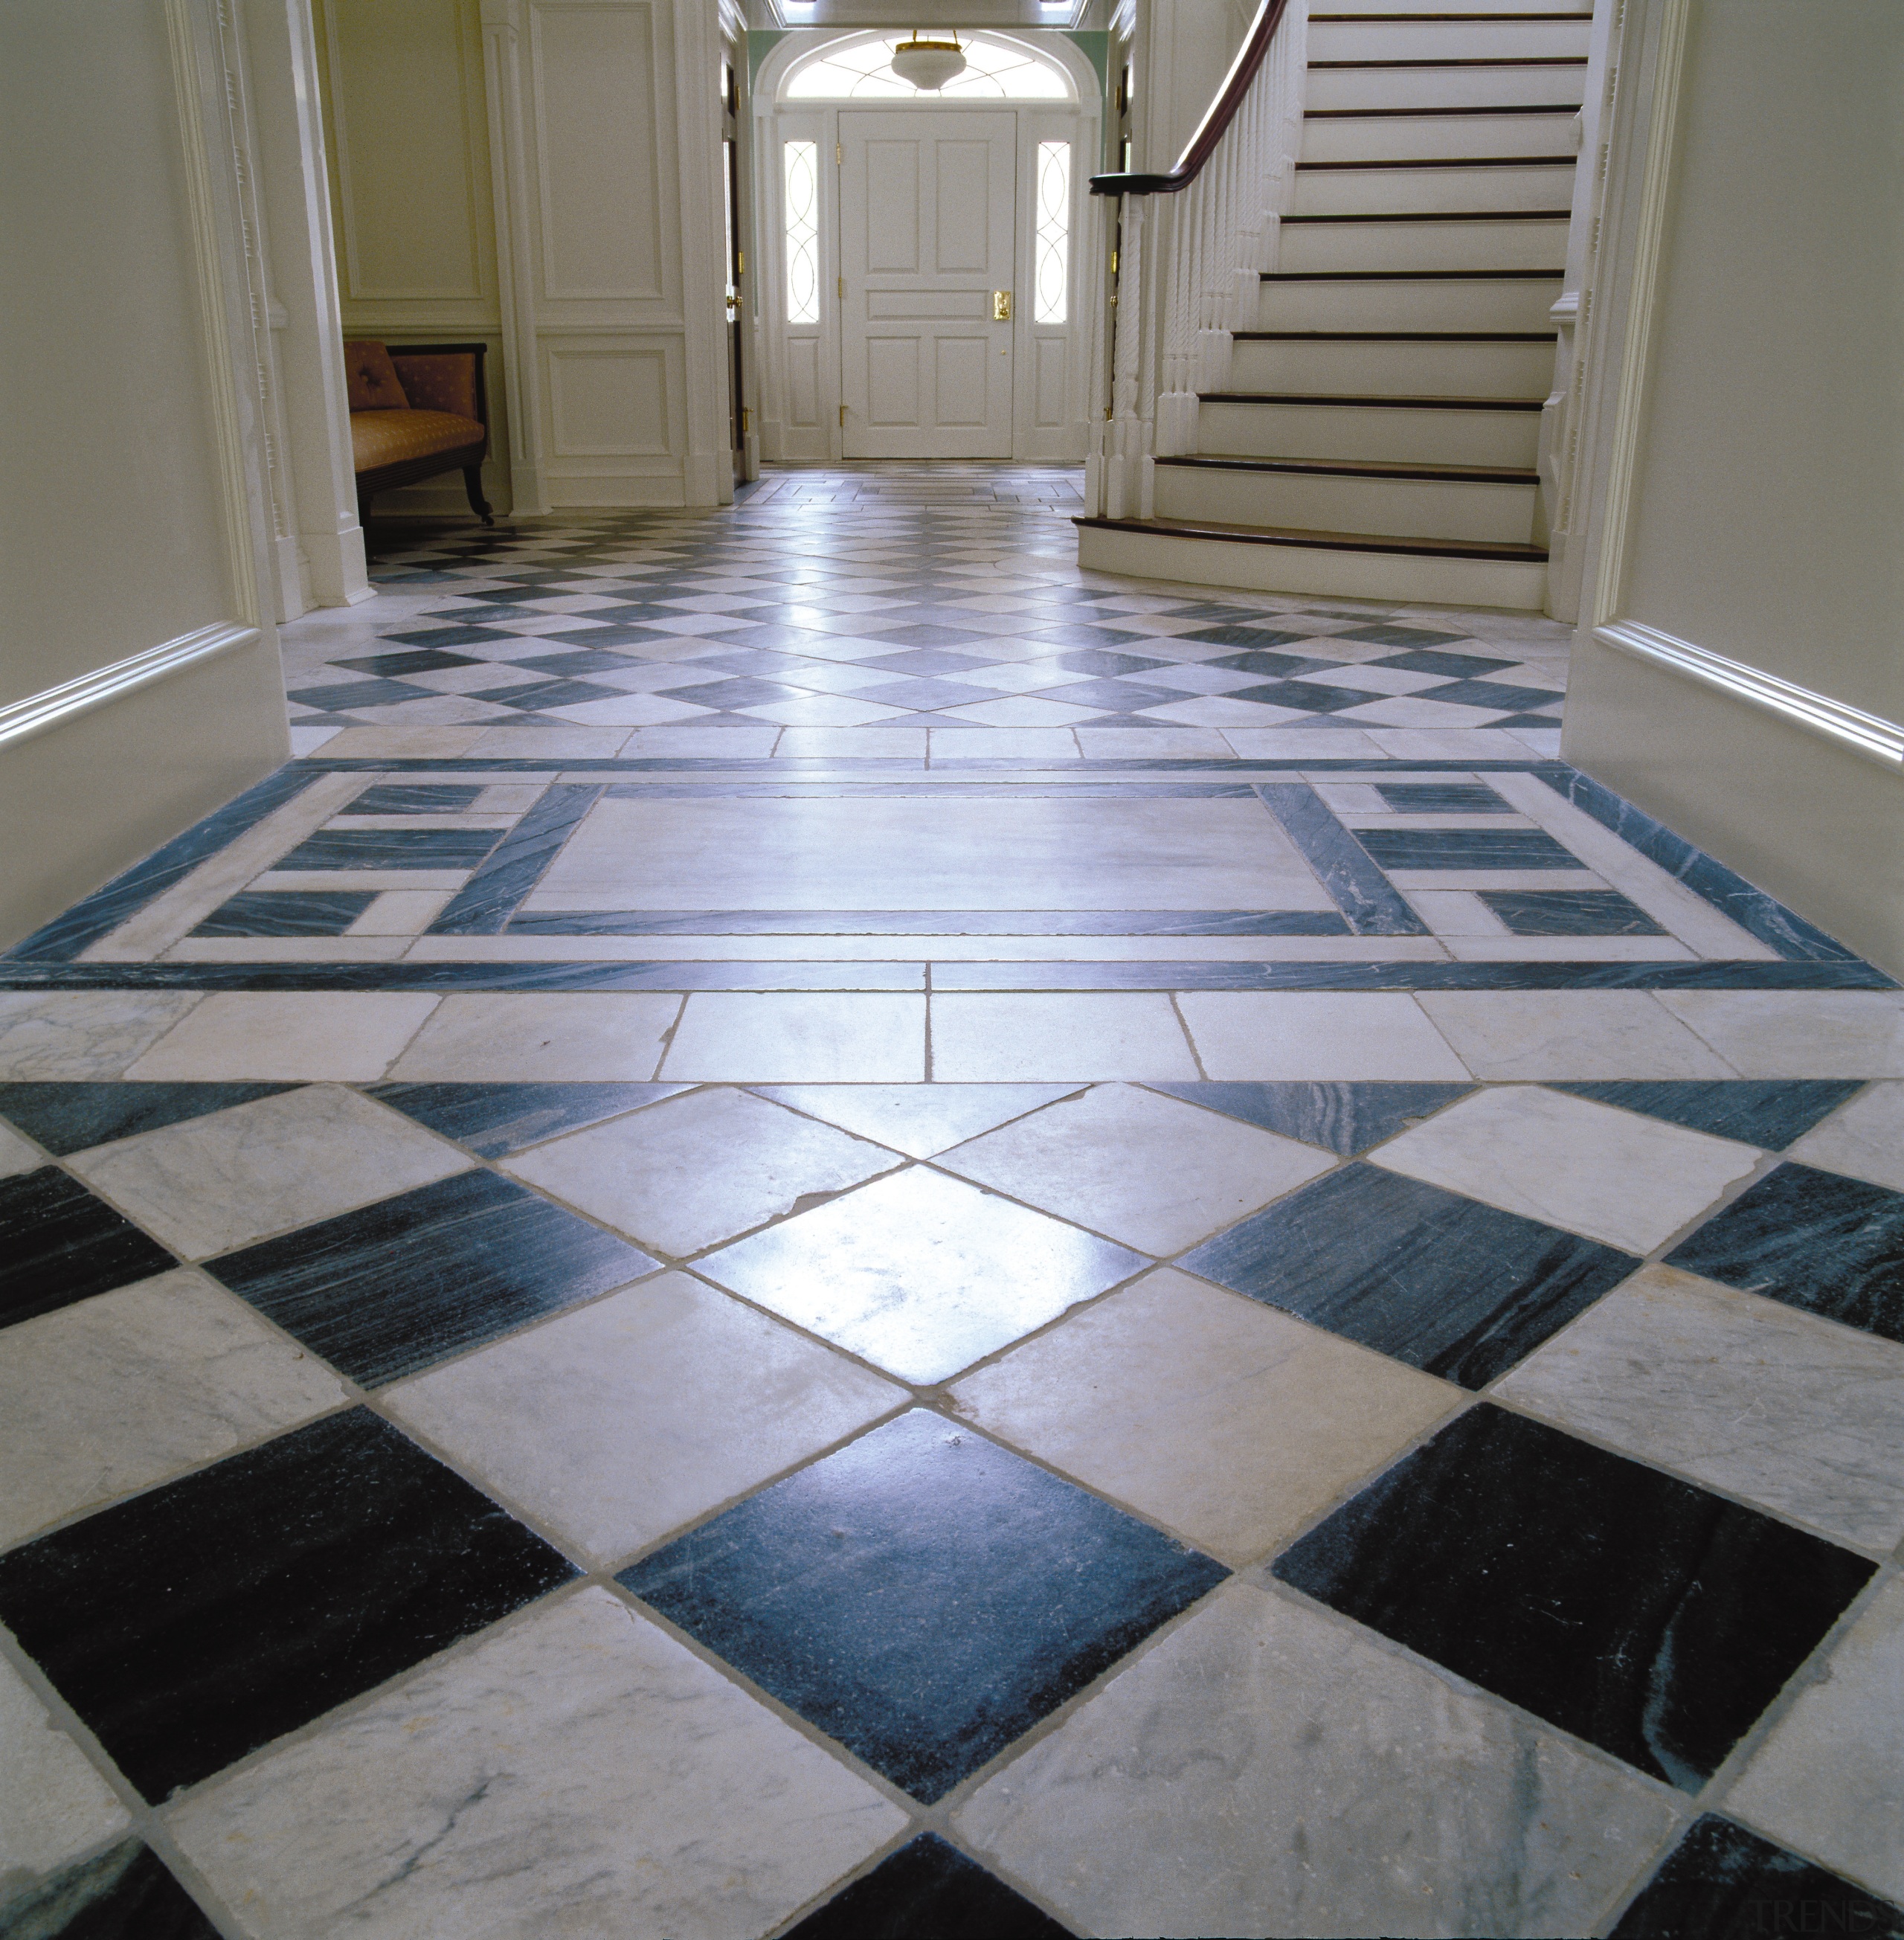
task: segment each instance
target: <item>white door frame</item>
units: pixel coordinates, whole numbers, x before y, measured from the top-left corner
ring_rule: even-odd
[[[753,81],[755,240],[761,273],[755,284],[756,314],[762,327],[760,455],[765,461],[821,465],[842,462],[840,425],[842,353],[836,281],[839,267],[839,113],[841,108],[904,108],[891,99],[783,102],[780,93],[791,72],[826,44],[866,38],[865,33],[806,29],[789,33],[764,59]],[[1089,176],[1098,171],[1101,101],[1097,74],[1081,50],[1056,32],[989,35],[1023,46],[1062,72],[1076,98],[1066,101],[940,100],[929,96],[919,103],[937,113],[1010,112],[1018,118],[1012,456],[1030,462],[1082,463],[1088,446],[1089,334],[1083,313],[1091,291],[1098,287],[1101,224],[1089,221]],[[1036,325],[1032,299],[1037,145],[1062,138],[1072,143],[1068,304],[1063,325]],[[820,322],[810,326],[787,322],[782,143],[802,139],[815,142],[819,166]],[[1062,407],[1039,418],[1038,360],[1050,358],[1053,342],[1063,343]]]

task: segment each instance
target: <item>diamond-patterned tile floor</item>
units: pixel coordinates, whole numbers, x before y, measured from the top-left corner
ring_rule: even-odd
[[[373,603],[286,630],[300,757],[0,959],[0,1934],[278,1936],[1472,1935],[1904,1935],[1904,991],[1876,968],[1558,758],[1560,630],[1525,616],[1390,609],[1107,580],[1069,564],[1070,474],[958,466],[778,474],[724,513],[602,514],[393,540]]]

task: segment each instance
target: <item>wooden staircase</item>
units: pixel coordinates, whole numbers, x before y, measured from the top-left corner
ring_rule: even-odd
[[[1080,520],[1081,563],[1148,576],[1299,592],[1527,609],[1544,604],[1546,563],[1534,465],[1542,407],[1551,387],[1556,334],[1548,313],[1562,285],[1591,14],[1574,0],[1449,13],[1400,0],[1322,0],[1331,10],[1309,16],[1306,90],[1293,209],[1282,217],[1276,270],[1263,275],[1256,328],[1235,332],[1225,388],[1198,392],[1195,451],[1155,460],[1153,517]]]

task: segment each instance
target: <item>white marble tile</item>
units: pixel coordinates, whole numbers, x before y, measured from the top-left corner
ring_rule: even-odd
[[[925,997],[889,993],[716,993],[690,994],[658,1076],[676,1081],[724,1082],[912,1082],[925,1078]]]
[[[1368,734],[1383,754],[1397,758],[1415,761],[1525,760],[1527,746],[1512,732],[1488,727],[1441,729],[1397,726],[1369,728]]]
[[[1334,904],[1275,822],[1255,801],[1201,798],[1073,800],[1054,794],[994,794],[981,799],[882,799],[875,815],[861,798],[605,800],[591,810],[541,880],[532,906],[560,907],[568,895],[611,893],[628,909],[1004,911],[1243,909],[1333,911]]]
[[[930,1085],[791,1085],[761,1087],[763,1096],[915,1158],[926,1158],[1067,1095],[1065,1084],[958,1084],[935,1083]]]
[[[1893,1576],[1828,1657],[1823,1674],[1809,1684],[1750,1763],[1724,1803],[1726,1812],[1893,1902],[1904,1902],[1904,1579]]]
[[[228,992],[209,995],[125,1072],[134,1079],[221,1080],[371,1080],[379,1078],[440,1000],[434,995],[419,993]]]
[[[1224,737],[1240,758],[1274,760],[1380,759],[1385,752],[1366,734],[1349,729],[1332,729],[1319,725],[1251,729],[1232,726],[1224,730]]]
[[[1109,1297],[961,1383],[954,1392],[958,1408],[979,1426],[1168,1527],[1205,1551],[1237,1566],[1287,1542],[1326,1508],[1462,1402],[1461,1392],[1446,1383],[1257,1303],[1165,1268]]]
[[[1179,1003],[1207,1077],[1225,1080],[1421,1080],[1467,1078],[1468,1069],[1411,996],[1397,993],[1190,992],[1182,994]]]
[[[1201,1075],[1168,993],[1158,992],[950,993],[931,999],[932,1074],[934,1080],[956,1082],[1192,1079]]]
[[[444,1450],[460,1467],[528,1511],[590,1566],[605,1569],[875,1420],[907,1400],[906,1392],[684,1274],[668,1274],[386,1392],[390,1411]]]
[[[1106,1084],[1037,1112],[939,1156],[941,1167],[1159,1257],[1174,1254],[1333,1167],[1333,1154],[1156,1093],[1126,1085]]]
[[[1036,760],[1074,764],[1080,758],[1080,745],[1071,730],[1056,728],[972,728],[931,729],[934,766],[958,761]]]
[[[75,1154],[67,1162],[72,1170],[184,1258],[204,1258],[468,1170],[471,1160],[409,1118],[349,1089],[314,1084]]]
[[[1489,1079],[1726,1078],[1739,1074],[1677,1020],[1648,991],[1424,992],[1418,1002],[1477,1077]]]
[[[776,758],[827,758],[901,759],[924,764],[927,752],[928,731],[925,728],[875,724],[863,727],[799,726],[787,728],[774,746]]]
[[[1756,1148],[1541,1087],[1490,1086],[1369,1153],[1373,1164],[1642,1255],[1659,1246],[1752,1172],[1762,1156]]]
[[[1662,992],[1659,1001],[1747,1077],[1904,1078],[1904,991],[1703,991]]]
[[[202,999],[196,992],[71,991],[29,990],[0,993],[0,1079],[26,1081],[117,1079],[140,1054],[185,1017]]]
[[[1660,1264],[1646,1268],[1607,1295],[1517,1368],[1494,1391],[1531,1411],[1809,1525],[1837,1539],[1888,1552],[1904,1536],[1904,1346]]]
[[[0,1176],[9,1176],[36,1170],[49,1162],[45,1154],[36,1145],[4,1124],[0,1124]]]
[[[331,757],[361,759],[454,758],[466,755],[486,731],[477,727],[366,727],[346,728],[326,746],[326,753]]]
[[[680,1258],[789,1212],[798,1202],[843,1190],[900,1164],[898,1155],[745,1092],[712,1088],[678,1097],[652,1108],[553,1140],[505,1163],[504,1169],[641,1242],[650,1249]]]
[[[1904,1191],[1904,1082],[1890,1081],[1868,1086],[1788,1148],[1786,1156],[1805,1164]]]
[[[784,731],[773,724],[737,726],[730,722],[719,727],[642,728],[632,731],[618,751],[623,759],[688,757],[738,761],[763,760],[772,754]],[[601,779],[597,773],[575,777],[592,782]]]
[[[916,1167],[876,1181],[853,1193],[702,1258],[697,1271],[914,1385],[940,1382],[1135,1274],[1147,1263],[1137,1255],[942,1174]]]
[[[0,1471],[8,1479],[0,1494],[0,1545],[21,1540],[56,1521],[151,1484],[345,1402],[347,1393],[324,1364],[267,1325],[242,1301],[190,1269],[180,1269],[47,1313],[0,1332]]]
[[[1251,1586],[1235,1585],[1121,1673],[1056,1731],[983,1785],[954,1817],[963,1836],[1037,1891],[1082,1933],[1184,1935],[1577,1935],[1596,1931],[1674,1822],[1666,1791],[1584,1751],[1528,1717],[1381,1646],[1368,1633]]]
[[[0,1659],[0,1900],[11,1899],[65,1863],[127,1830],[130,1816],[73,1740],[53,1724],[44,1707],[10,1664]],[[29,1929],[20,1940],[37,1940],[35,1929]]]
[[[1229,746],[1218,731],[1194,728],[1165,728],[1130,731],[1107,725],[1101,727],[1083,726],[1074,731],[1078,744],[1086,757],[1095,760],[1112,758],[1157,760],[1208,759],[1225,761],[1232,757]]]
[[[692,720],[705,714],[705,709],[654,693],[626,693],[546,710],[547,715],[583,726],[614,726],[632,727],[668,724]]]
[[[504,724],[483,729],[477,733],[471,749],[477,758],[496,757],[535,759],[589,759],[612,757],[618,753],[631,731],[626,727],[565,725],[558,727]]]
[[[735,1940],[766,1933],[898,1833],[906,1816],[871,1786],[603,1589],[593,1587],[541,1609],[172,1809],[168,1820],[186,1852],[260,1940],[299,1940],[347,1930],[367,1940],[424,1940],[424,1936],[670,1936],[670,1940]]]
[[[504,992],[448,995],[390,1070],[393,1081],[650,1080],[668,1032],[680,1013],[681,999],[672,993],[643,992]]]

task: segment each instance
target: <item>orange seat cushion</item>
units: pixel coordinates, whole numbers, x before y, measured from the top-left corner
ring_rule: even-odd
[[[395,463],[480,444],[486,435],[483,426],[473,419],[439,411],[376,409],[350,413],[355,470],[360,474]]]
[[[376,340],[352,340],[344,343],[349,409],[353,413],[364,410],[408,409],[410,402],[385,344]]]

